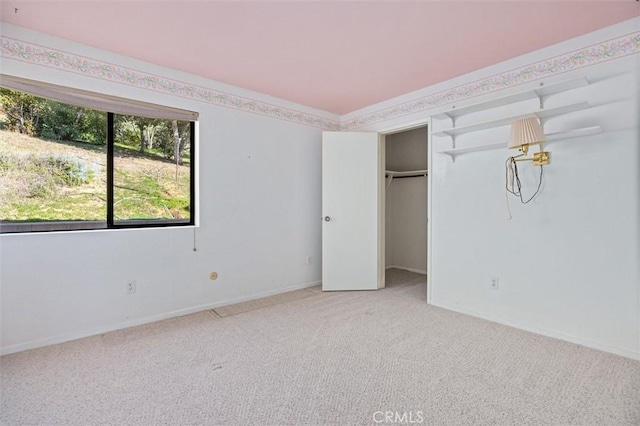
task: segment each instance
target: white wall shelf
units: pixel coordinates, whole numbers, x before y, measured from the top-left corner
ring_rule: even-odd
[[[456,136],[478,131],[510,125],[516,120],[535,115],[544,124],[545,120],[569,113],[587,109],[591,107],[588,102],[584,101],[552,108],[544,109],[543,99],[550,95],[590,85],[586,78],[582,77],[545,86],[542,84],[538,87],[470,105],[459,108],[452,107],[452,109],[434,116],[438,120],[451,119],[451,128],[432,133],[433,136],[442,137],[450,137],[452,142],[451,149],[439,151],[438,153],[448,155],[455,161],[455,156],[471,152],[490,150],[507,147],[507,143],[496,143],[470,147],[456,148]],[[514,115],[497,119],[470,124],[464,126],[456,127],[456,119],[461,116],[500,107],[527,100],[537,98],[540,102],[540,109],[524,114]],[[591,135],[603,132],[599,126],[594,126],[560,132],[546,134],[547,142]]]
[[[592,135],[602,133],[602,128],[599,126],[581,128],[568,131],[550,133],[545,135],[547,140],[546,143],[579,137]],[[440,151],[437,153],[448,155],[453,158],[457,155],[473,152],[497,149],[502,148],[507,148],[507,142],[490,144],[472,147],[458,148]]]
[[[590,108],[588,102],[585,101],[576,103],[554,108],[545,109],[515,116],[511,116],[495,120],[487,121],[460,127],[455,127],[438,132],[432,134],[435,136],[449,136],[454,137],[463,134],[498,127],[509,125],[514,121],[523,118],[531,116],[535,116],[542,120],[565,114]]]
[[[454,126],[457,118],[464,115],[523,101],[538,98],[542,104],[543,97],[589,85],[587,78],[579,78],[561,82],[547,86],[542,86],[524,91],[504,96],[499,98],[477,103],[459,108],[453,106],[451,110],[435,115],[433,118],[440,120],[445,119],[451,119]]]

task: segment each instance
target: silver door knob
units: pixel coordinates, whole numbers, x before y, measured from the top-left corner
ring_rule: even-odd
[[[328,216],[325,216],[324,220],[327,222],[328,222],[332,219]]]

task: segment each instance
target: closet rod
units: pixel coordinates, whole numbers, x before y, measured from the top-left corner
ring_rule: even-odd
[[[395,176],[393,177],[394,181],[396,179],[413,178],[420,177],[425,177],[427,176],[426,172],[425,174],[416,175],[412,176]]]

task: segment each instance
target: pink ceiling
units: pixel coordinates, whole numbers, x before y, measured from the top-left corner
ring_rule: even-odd
[[[175,1],[20,1],[2,0],[1,20],[7,22],[136,58],[271,95],[338,114],[343,114],[380,101],[440,82],[640,15],[640,3],[632,0],[586,1],[434,1],[283,2],[257,1],[251,2]]]

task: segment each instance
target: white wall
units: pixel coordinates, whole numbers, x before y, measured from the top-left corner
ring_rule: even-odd
[[[428,165],[427,144],[427,130],[426,125],[418,128],[388,135],[385,136],[386,152],[385,157],[386,166],[387,170],[401,171],[422,170],[426,170]]]
[[[196,111],[200,112],[198,157],[199,193],[199,228],[189,228],[48,233],[0,236],[2,303],[2,352],[7,353],[191,312],[313,284],[321,280],[321,194],[321,129],[152,91],[18,61],[3,60],[2,73]],[[214,88],[331,119],[331,115],[257,94],[7,25],[2,26],[3,35],[141,70],[153,74]],[[124,285],[127,279],[137,280],[137,293],[127,296]],[[217,282],[208,279],[211,270],[220,273]],[[305,265],[305,256],[312,256],[312,265]],[[194,229],[197,239],[197,251],[193,251]]]
[[[430,174],[432,192],[431,301],[436,305],[630,357],[640,359],[640,276],[638,266],[640,254],[639,208],[640,204],[639,93],[640,55],[636,54],[568,72],[562,68],[542,81],[546,84],[581,76],[587,77],[592,84],[587,87],[550,97],[545,105],[551,107],[586,99],[594,108],[556,118],[548,122],[545,130],[551,132],[595,125],[603,126],[603,134],[547,144],[552,163],[545,168],[544,184],[540,195],[528,206],[511,199],[512,219],[506,220],[504,181],[504,162],[510,153],[506,148],[459,155],[455,160],[436,152],[451,147],[451,140],[433,137]],[[488,76],[504,73],[526,64],[541,63],[553,56],[638,31],[640,18],[473,73],[411,95],[415,98],[477,81]],[[383,131],[407,123],[422,120],[448,108],[451,104],[398,117],[388,114],[391,118],[359,129]],[[509,126],[461,136],[456,140],[459,147],[507,141]],[[511,108],[465,117],[457,125],[536,109],[535,100]],[[390,110],[409,99],[408,95],[347,115],[344,120]],[[526,194],[534,190],[538,171],[524,162],[520,167]],[[537,87],[540,81],[533,81],[498,93],[455,103],[458,107],[528,87]],[[444,121],[433,120],[433,132],[451,125]],[[490,277],[499,277],[499,291],[489,289]]]
[[[427,182],[426,177],[394,178],[386,191],[386,202],[385,229],[386,266],[401,268],[426,273],[427,259]],[[427,170],[427,130],[425,126],[415,129],[386,136],[386,169],[395,171],[422,170]]]

